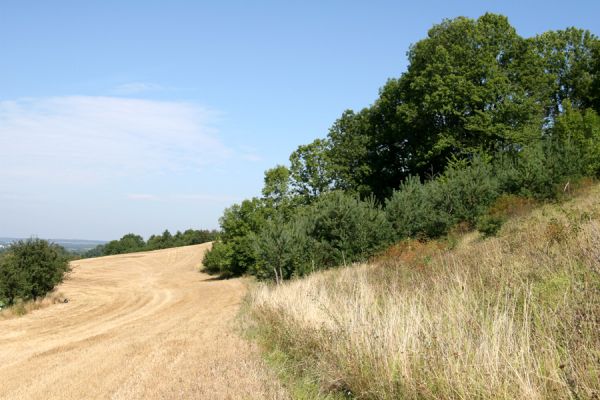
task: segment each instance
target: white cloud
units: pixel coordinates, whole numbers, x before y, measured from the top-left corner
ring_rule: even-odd
[[[176,194],[170,197],[170,198],[174,200],[181,201],[190,201],[211,202],[215,202],[219,203],[226,202],[232,202],[241,201],[240,197],[227,195],[203,194]]]
[[[119,85],[114,88],[113,92],[118,95],[130,95],[143,93],[163,90],[165,88],[162,86],[157,84],[145,82],[131,82]]]
[[[150,201],[173,202],[205,202],[228,203],[239,201],[242,201],[239,197],[227,195],[197,193],[187,194],[174,194],[161,196],[152,194],[127,194],[126,199],[140,201]]]
[[[263,160],[263,158],[259,155],[255,153],[245,153],[247,154],[242,154],[241,157],[244,160],[252,162],[258,162]]]
[[[240,157],[241,159],[252,162],[258,162],[263,160],[262,156],[259,154],[256,148],[249,146],[241,146],[239,147]]]
[[[128,199],[133,200],[145,200],[143,201],[150,200],[159,200],[158,196],[150,194],[128,194],[127,197]]]
[[[213,125],[217,113],[194,104],[179,102],[156,101],[110,97],[69,96],[61,97],[25,99],[0,102],[0,178],[30,178],[61,182],[76,182],[153,174],[163,175],[179,171],[200,170],[230,157],[233,152],[219,140],[217,132]]]

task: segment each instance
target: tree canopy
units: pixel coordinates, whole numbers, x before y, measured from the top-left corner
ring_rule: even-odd
[[[289,156],[290,166],[279,165],[265,172],[263,197],[244,201],[227,209],[221,219],[222,236],[205,259],[207,270],[228,276],[249,272],[261,277],[281,279],[339,262],[361,260],[389,241],[412,237],[431,237],[444,234],[456,224],[478,225],[491,233],[498,224],[487,213],[494,201],[504,195],[521,195],[544,199],[556,196],[555,186],[580,176],[598,176],[600,168],[600,40],[591,32],[573,27],[545,32],[530,38],[521,37],[505,16],[487,13],[476,19],[462,17],[447,19],[432,27],[425,38],[412,45],[408,51],[408,67],[404,73],[387,81],[372,104],[360,110],[346,110],[333,123],[326,136],[300,146]],[[362,234],[376,238],[373,243],[362,239],[339,239]],[[378,236],[375,226],[391,233]],[[387,221],[380,219],[385,210]]]

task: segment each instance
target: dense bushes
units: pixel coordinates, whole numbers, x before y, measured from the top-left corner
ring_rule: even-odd
[[[497,199],[507,195],[539,200],[552,200],[572,182],[586,176],[597,176],[600,171],[600,124],[596,87],[600,79],[600,40],[589,32],[575,28],[545,33],[530,39],[521,38],[505,17],[487,13],[476,20],[460,17],[434,26],[425,38],[411,47],[407,72],[385,84],[374,104],[359,111],[346,110],[333,124],[326,138],[299,147],[290,157],[290,169],[280,165],[266,172],[263,197],[245,201],[228,209],[221,220],[222,238],[207,255],[204,263],[207,271],[228,276],[250,273],[262,278],[287,278],[319,269],[363,259],[392,241],[411,237],[430,238],[446,234],[456,225],[478,228],[488,236],[500,229],[504,217],[490,210]]]
[[[269,208],[265,205],[268,199],[254,199],[228,209],[221,220],[223,231],[221,238],[206,255],[203,261],[205,272],[217,273],[226,278],[248,272],[263,279],[284,279],[305,274],[314,270],[365,259],[375,251],[390,242],[392,236],[391,229],[383,211],[376,205],[374,200],[361,201],[357,196],[335,191],[321,196],[312,204],[290,208],[289,204],[282,203],[278,208]]]
[[[39,239],[14,242],[0,258],[0,303],[11,305],[18,299],[23,300],[34,300],[45,295],[61,282],[65,273],[69,270],[68,263],[68,256],[65,250],[59,246]]]
[[[111,241],[103,245],[100,245],[84,253],[83,257],[87,258],[135,252],[161,249],[199,244],[215,240],[218,234],[218,231],[200,230],[189,229],[183,232],[178,231],[174,236],[166,229],[162,235],[151,235],[147,242],[140,236],[132,233],[124,235],[121,239]]]
[[[563,137],[552,130],[548,136],[512,155],[500,154],[494,159],[475,158],[470,164],[463,161],[451,164],[441,176],[422,183],[418,177],[411,177],[404,182],[400,186],[386,202],[386,212],[395,232],[396,239],[411,237],[435,237],[447,233],[450,228],[460,222],[465,222],[472,226],[476,226],[487,235],[497,231],[502,222],[501,214],[489,213],[488,209],[496,199],[503,195],[510,195],[546,200],[555,198],[569,181],[578,179],[584,176],[596,176],[599,171],[597,158],[585,155],[596,151],[595,147],[600,143],[600,138],[587,142],[581,141],[575,144],[570,137]],[[600,123],[596,121],[595,128],[590,130],[600,129]]]
[[[303,208],[288,222],[279,216],[269,220],[258,234],[252,236],[258,261],[249,271],[261,278],[285,279],[294,276],[301,276],[318,269],[364,260],[376,251],[391,242],[392,231],[383,211],[372,198],[362,202],[357,196],[335,191],[321,196],[312,204]]]
[[[527,198],[551,200],[561,193],[567,183],[587,175],[597,175],[599,171],[596,158],[585,155],[595,151],[599,139],[575,142],[571,135],[564,136],[548,129],[545,137],[517,151],[500,153],[494,157],[476,156],[471,160],[454,160],[441,175],[425,181],[415,176],[407,178],[385,202],[385,208],[380,208],[372,197],[362,201],[358,196],[340,191],[326,192],[308,202],[281,201],[276,208],[265,198],[246,201],[227,210],[221,221],[223,232],[223,242],[218,242],[203,261],[207,272],[229,277],[248,272],[262,279],[285,279],[306,274],[312,271],[366,259],[378,250],[394,241],[410,238],[434,238],[446,234],[454,226],[461,223],[477,228],[485,235],[494,235],[504,222],[504,216],[492,207],[499,198],[510,196],[527,203]],[[594,123],[588,130],[595,134],[600,127],[598,119],[590,118]]]
[[[499,181],[495,178],[492,164],[479,157],[469,164],[463,161],[453,164],[440,177],[421,184],[419,177],[411,177],[386,201],[386,210],[388,218],[394,229],[396,239],[420,236],[435,237],[445,233],[452,226],[460,222],[474,223],[476,219],[491,203],[499,194]]]

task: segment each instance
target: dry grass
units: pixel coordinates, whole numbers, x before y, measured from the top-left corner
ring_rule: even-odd
[[[35,310],[41,309],[54,304],[65,303],[66,297],[60,292],[53,291],[49,293],[43,298],[35,300],[35,301],[19,302],[9,307],[4,308],[0,310],[0,321],[8,319],[20,317]]]
[[[323,392],[341,391],[360,399],[518,399],[598,399],[600,395],[600,187],[596,186],[560,205],[548,205],[514,218],[505,225],[497,238],[474,239],[472,233],[465,236],[466,242],[451,249],[439,243],[404,243],[391,250],[375,263],[328,271],[278,286],[265,285],[257,287],[250,296],[250,313],[263,344],[285,354],[296,362],[296,367],[318,380]]]
[[[20,317],[0,321],[0,399],[225,399],[288,398],[275,377],[268,373],[256,349],[235,332],[235,319],[246,290],[246,283],[239,279],[215,281],[197,271],[207,244],[179,248],[75,261],[69,277],[58,289],[70,302],[43,307]]]

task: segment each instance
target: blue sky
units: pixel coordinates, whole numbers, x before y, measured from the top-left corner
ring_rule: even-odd
[[[225,207],[260,193],[264,170],[285,162],[296,146],[326,135],[329,127],[344,109],[365,107],[376,99],[379,87],[389,78],[399,76],[406,68],[406,52],[410,44],[424,38],[432,24],[461,15],[476,17],[487,11],[505,14],[523,37],[549,30],[575,26],[600,34],[600,1],[416,1],[255,1],[33,1],[24,0],[0,2],[0,232],[0,236],[100,239],[113,239],[132,231],[147,236],[165,229],[218,228],[218,218]]]

